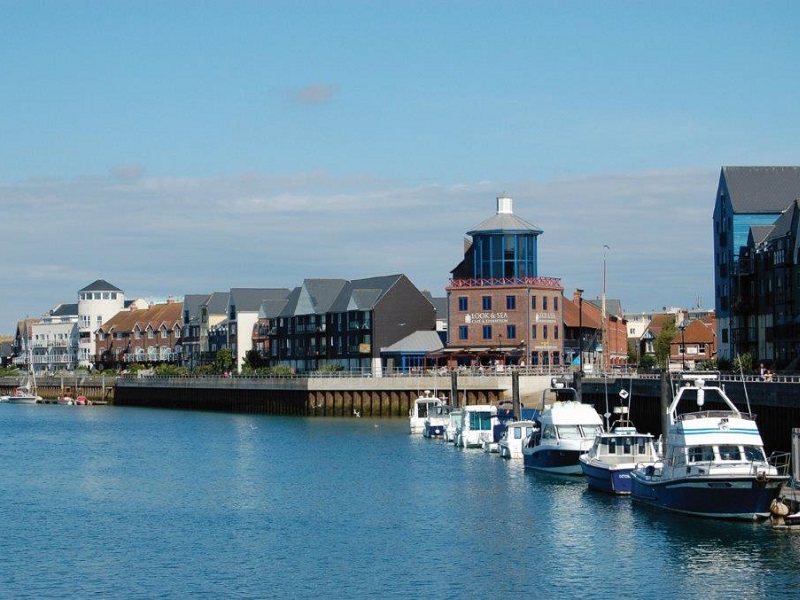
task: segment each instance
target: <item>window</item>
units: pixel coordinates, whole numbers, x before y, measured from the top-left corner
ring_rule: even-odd
[[[464,325],[460,325],[458,329],[458,339],[461,340],[467,340],[468,338],[468,326]]]
[[[531,308],[532,310],[536,310],[537,306],[537,298],[535,295],[531,297]]]
[[[468,298],[466,297],[458,297],[458,309],[459,311],[464,312],[468,311]]]
[[[166,327],[162,327],[160,331],[160,335],[161,339],[166,339],[169,337],[168,334]]]
[[[484,325],[482,331],[484,340],[491,340],[492,338],[492,326],[490,325]]]
[[[542,331],[543,335],[543,339],[548,339],[548,327],[547,325],[543,325]]]
[[[553,309],[554,311],[558,311],[558,305],[559,307],[558,298],[557,296],[553,298]]]
[[[543,296],[542,303],[542,310],[547,311],[548,309],[548,301],[547,296]]]
[[[506,309],[509,310],[515,310],[516,308],[516,296],[512,295],[508,295],[507,297],[506,295]]]
[[[554,339],[559,339],[559,331],[560,327],[558,325],[554,325],[553,328],[553,335]]]
[[[482,309],[485,311],[490,311],[492,308],[492,300],[491,296],[483,296],[482,299]]]
[[[531,333],[531,337],[534,339],[538,338],[537,337],[537,325],[533,325],[532,328]]]
[[[516,326],[514,325],[507,325],[506,330],[506,335],[509,340],[514,339],[516,339]]]

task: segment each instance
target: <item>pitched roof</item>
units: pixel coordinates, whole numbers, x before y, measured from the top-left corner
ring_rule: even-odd
[[[204,305],[207,309],[208,314],[213,315],[226,315],[227,313],[229,296],[229,292],[212,292],[209,296]]]
[[[444,347],[440,338],[436,331],[428,330],[414,332],[391,345],[385,348],[381,348],[381,352],[392,353],[409,353],[413,352],[420,353],[424,353],[437,352]]]
[[[606,315],[624,318],[624,312],[622,309],[621,301],[617,299],[606,298]],[[595,306],[602,311],[602,299],[585,300],[584,303],[588,302]]]
[[[562,304],[562,318],[565,326],[574,328],[583,327],[587,329],[599,329],[601,325],[600,318],[601,314],[594,305],[590,305],[585,299],[583,303],[583,316],[580,315],[579,302],[575,302],[568,298],[564,297]]]
[[[121,292],[123,291],[104,280],[99,279],[80,290],[78,292],[97,291],[108,291]]]
[[[183,304],[179,301],[165,304],[155,304],[145,309],[139,309],[128,311],[120,311],[99,328],[105,332],[116,331],[131,331],[138,325],[141,330],[145,330],[149,324],[157,329],[163,324],[169,328],[182,323]]]
[[[351,281],[344,287],[331,306],[329,312],[345,312],[349,310],[367,310],[373,308],[377,303],[397,282],[404,275],[389,275],[355,280]]]
[[[209,295],[207,294],[186,294],[184,296],[183,303],[184,311],[189,313],[190,318],[196,317],[201,306],[203,306],[208,299]]]
[[[280,299],[288,297],[290,290],[287,288],[231,288],[230,293],[230,304],[236,307],[237,312],[258,312],[263,301],[268,300]]]
[[[695,319],[688,324],[684,330],[683,335],[683,342],[700,343],[710,343],[714,341],[715,337],[715,333],[712,326],[708,325],[699,319]],[[680,340],[681,336],[680,333],[675,340]]]
[[[53,308],[49,313],[50,316],[55,316],[59,317],[64,316],[73,316],[78,315],[78,303],[73,303],[71,304],[60,304]]]
[[[725,182],[733,209],[735,213],[780,213],[794,200],[800,197],[800,167],[782,166],[745,167],[737,166],[722,166],[721,177]]]
[[[800,200],[793,200],[783,211],[780,217],[778,217],[764,241],[768,242],[785,236],[794,230],[798,211],[800,211]]]
[[[750,232],[748,238],[748,246],[752,242],[753,245],[758,245],[765,241],[769,234],[773,230],[774,225],[763,225],[759,226],[750,226]]]

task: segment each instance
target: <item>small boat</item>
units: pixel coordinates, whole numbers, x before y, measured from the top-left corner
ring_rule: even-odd
[[[35,404],[41,402],[43,397],[30,392],[28,388],[23,386],[17,388],[14,394],[9,396],[7,402],[10,404]]]
[[[456,442],[462,415],[462,408],[452,408],[448,416],[448,422],[445,427],[443,437],[445,442],[456,444]]]
[[[493,441],[493,430],[494,426],[497,422],[497,407],[493,405],[470,405],[462,408],[461,417],[456,436],[455,445],[459,447],[468,448],[475,447],[482,448],[484,441]]]
[[[590,449],[597,435],[603,432],[603,424],[600,416],[591,405],[584,404],[577,400],[577,392],[562,382],[554,382],[549,391],[556,393],[556,401],[551,405],[545,406],[540,417],[540,430],[532,432],[523,448],[523,459],[525,467],[536,471],[559,475],[583,475],[578,457]]]
[[[423,394],[416,398],[409,412],[410,433],[417,434],[423,433],[425,420],[428,416],[435,408],[444,404],[444,400],[436,397],[429,390],[425,390]]]
[[[526,440],[534,431],[538,430],[538,423],[531,420],[520,420],[508,422],[505,430],[498,443],[498,449],[500,457],[512,459],[519,459],[523,458],[522,449]]]
[[[671,511],[697,516],[726,519],[755,520],[769,517],[771,504],[779,495],[784,484],[788,481],[789,453],[776,454],[768,459],[753,415],[740,412],[719,385],[711,385],[716,378],[714,374],[691,374],[682,383],[669,408],[669,425],[661,459],[654,464],[635,468],[631,474],[631,497],[636,501]],[[724,408],[720,410],[703,410],[707,392],[712,392]],[[695,399],[699,412],[686,412],[682,404]]]
[[[450,413],[452,409],[448,404],[440,404],[429,409],[428,414],[424,421],[423,436],[427,438],[439,437],[443,437],[447,426],[450,420]]]
[[[67,395],[63,395],[57,399],[57,403],[60,405],[73,405],[75,404],[75,400],[71,397]]]
[[[653,434],[641,433],[626,419],[621,419],[616,422],[611,431],[598,434],[591,449],[579,457],[581,468],[587,479],[588,487],[599,491],[617,494],[630,494],[631,490],[630,473],[639,466],[653,464],[658,458],[655,448]]]
[[[79,395],[75,400],[75,404],[81,406],[90,404],[90,403],[86,398],[85,396]]]

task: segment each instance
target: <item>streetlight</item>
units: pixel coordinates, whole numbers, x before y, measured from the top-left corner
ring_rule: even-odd
[[[683,321],[679,327],[681,334],[681,349],[680,347],[681,355],[682,371],[686,371],[685,364],[685,358],[686,350],[685,346],[684,333],[686,325]]]
[[[583,339],[582,316],[582,308],[583,300],[582,295],[584,291],[583,289],[577,289],[577,293],[579,294],[579,359],[580,373],[583,377]]]

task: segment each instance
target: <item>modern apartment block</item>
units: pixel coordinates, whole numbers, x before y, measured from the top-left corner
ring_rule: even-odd
[[[767,278],[757,284],[752,278],[752,256],[740,252],[751,240],[754,251],[761,246],[769,230],[783,213],[800,195],[800,167],[742,167],[729,166],[722,167],[717,191],[713,216],[715,299],[717,326],[718,358],[729,361],[746,349],[756,349],[757,353],[773,354],[774,332],[770,304],[773,292],[771,286],[778,283]],[[743,273],[740,263],[740,256],[744,256],[747,263]],[[756,295],[761,299],[758,310],[752,300]],[[797,258],[795,248],[782,248],[794,254],[793,260]],[[756,338],[758,330],[763,330],[763,341]],[[776,245],[786,244],[785,240]]]

